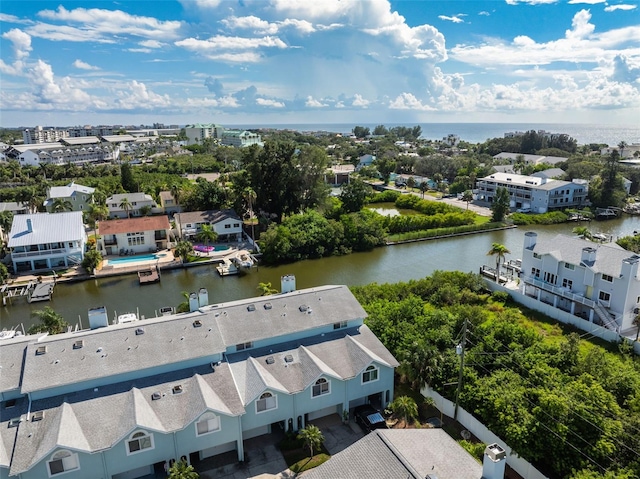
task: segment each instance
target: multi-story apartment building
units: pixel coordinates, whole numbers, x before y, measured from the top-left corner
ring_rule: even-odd
[[[185,125],[185,133],[187,137],[187,145],[203,144],[204,140],[210,138],[217,140],[221,140],[224,129],[221,125],[213,124],[198,124]]]
[[[70,136],[68,130],[63,129],[49,128],[44,129],[42,126],[37,126],[33,129],[25,129],[23,132],[23,140],[25,145],[32,144],[53,143]]]
[[[279,429],[297,431],[315,419],[333,414],[342,417],[352,409],[367,402],[384,407],[393,399],[395,359],[363,322],[366,313],[346,286],[327,286],[297,291],[289,276],[283,279],[283,294],[208,305],[206,289],[190,295],[191,312],[109,326],[105,306],[90,311],[89,323],[93,329],[53,335],[22,336],[0,341],[0,477],[41,478],[64,476],[69,479],[130,479],[163,475],[166,462],[183,458],[194,465],[205,458],[231,452],[244,461],[244,441]]]
[[[47,213],[31,214],[23,214],[14,216],[8,242],[8,246],[11,252],[11,258],[15,272],[25,272],[41,270],[50,270],[54,268],[74,266],[80,264],[84,256],[87,237],[83,223],[81,211],[52,214]]]
[[[98,126],[94,127],[90,125],[87,125],[82,127],[74,127],[68,128],[69,136],[72,137],[102,136],[108,135],[112,135],[122,128],[118,126]]]
[[[493,203],[496,194],[497,188],[502,187],[506,188],[510,196],[510,207],[538,213],[544,213],[550,210],[584,205],[587,198],[588,190],[588,184],[583,180],[566,181],[507,173],[494,173],[477,181],[475,193],[478,200],[488,203]]]
[[[640,310],[640,256],[623,249],[614,243],[598,244],[580,238],[558,235],[550,240],[539,241],[535,232],[526,232],[522,261],[521,284],[521,292],[554,307],[599,324],[615,331],[621,331],[631,328],[633,319]]]
[[[223,145],[238,147],[245,147],[253,145],[262,145],[261,135],[244,130],[224,130],[221,141]]]

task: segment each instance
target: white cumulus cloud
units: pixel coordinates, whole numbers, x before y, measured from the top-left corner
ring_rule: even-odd
[[[617,5],[610,5],[606,7],[605,7],[604,11],[607,12],[612,12],[617,10],[628,11],[636,9],[637,7],[636,5],[626,4],[619,4]]]
[[[100,68],[96,66],[93,66],[79,59],[77,59],[73,62],[73,66],[76,68],[84,70],[100,70]]]
[[[256,98],[256,104],[263,106],[277,108],[283,108],[286,106],[283,102],[271,99],[263,98]]]

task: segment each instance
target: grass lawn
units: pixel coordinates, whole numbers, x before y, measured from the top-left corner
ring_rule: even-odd
[[[329,454],[323,452],[316,454],[311,458],[310,458],[303,449],[293,449],[295,450],[282,451],[283,456],[290,470],[296,473],[300,473],[318,466],[326,461],[330,458]]]

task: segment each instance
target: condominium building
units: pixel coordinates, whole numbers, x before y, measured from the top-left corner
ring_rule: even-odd
[[[42,126],[37,126],[33,129],[25,129],[23,132],[23,141],[25,145],[32,144],[52,143],[64,138],[69,137],[69,131],[64,129],[48,128],[44,129]]]
[[[187,145],[203,144],[204,140],[209,138],[220,141],[221,140],[224,129],[221,125],[213,124],[202,124],[198,123],[196,124],[186,125],[184,130],[187,137]]]
[[[588,191],[588,183],[584,180],[577,179],[572,182],[545,178],[507,173],[494,173],[477,181],[475,193],[478,200],[491,204],[495,201],[496,192],[499,187],[506,188],[510,196],[510,208],[526,210],[535,213],[544,213],[550,210],[582,206],[586,202]]]

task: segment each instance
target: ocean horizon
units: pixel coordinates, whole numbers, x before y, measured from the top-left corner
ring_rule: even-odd
[[[388,128],[399,126],[413,127],[419,125],[422,129],[422,138],[433,140],[439,140],[450,134],[458,135],[461,140],[473,143],[481,143],[491,138],[501,138],[508,132],[535,130],[543,130],[547,132],[559,134],[566,134],[575,139],[581,145],[593,143],[614,146],[624,140],[627,144],[640,143],[640,127],[631,125],[589,124],[530,123],[412,123],[360,123],[276,124],[247,124],[229,125],[230,128],[255,129],[265,128],[284,129],[306,132],[325,131],[344,134],[349,134],[355,126],[369,127],[371,131],[379,124],[383,124]]]

